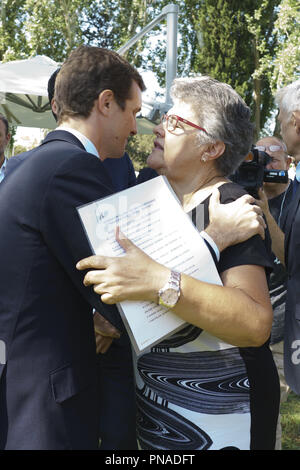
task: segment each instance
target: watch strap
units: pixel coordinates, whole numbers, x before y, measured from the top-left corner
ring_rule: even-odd
[[[180,297],[180,295],[181,273],[173,270],[171,270],[169,278],[166,284],[160,289],[158,293],[159,305],[162,305],[168,308],[171,308],[175,306],[178,301]],[[174,290],[177,294],[177,298],[175,303],[171,305],[166,303],[162,298],[163,293],[169,289],[170,289]]]

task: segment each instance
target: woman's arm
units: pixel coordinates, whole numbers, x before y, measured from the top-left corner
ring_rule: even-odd
[[[184,275],[182,277],[182,296],[177,306],[173,309],[175,313],[190,323],[200,327],[209,333],[230,344],[241,347],[261,346],[269,337],[272,325],[273,313],[270,301],[264,268],[259,266],[251,265],[244,265],[228,269],[221,276],[224,287],[205,283]]]
[[[221,275],[224,286],[219,286],[203,282],[186,275],[182,275],[180,299],[172,311],[186,321],[199,327],[226,342],[236,346],[242,347],[261,346],[268,338],[271,330],[273,313],[270,301],[264,268],[259,266],[251,265],[229,268]],[[158,290],[167,282],[170,270],[153,260],[126,238],[118,240],[126,252],[125,256],[117,258],[93,256],[80,261],[77,265],[77,269],[96,269],[87,273],[84,281],[85,285],[94,285],[94,290],[100,295],[103,301],[110,304],[126,300],[144,300],[158,302]]]

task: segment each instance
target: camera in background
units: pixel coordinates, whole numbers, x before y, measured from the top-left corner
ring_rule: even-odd
[[[241,186],[250,194],[258,200],[258,189],[263,186],[263,182],[280,183],[288,183],[288,172],[284,170],[267,170],[266,166],[271,162],[272,158],[264,151],[260,151],[253,146],[251,150],[243,162],[233,175],[232,174],[229,178],[233,181]]]

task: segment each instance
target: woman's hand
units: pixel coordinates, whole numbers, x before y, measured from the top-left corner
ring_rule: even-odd
[[[96,348],[96,353],[99,354],[105,354],[108,350],[112,343],[113,339],[113,338],[106,336],[104,336],[99,333],[95,332]]]
[[[125,251],[126,255],[119,257],[108,257],[96,255],[86,258],[78,262],[76,266],[78,270],[93,269],[84,276],[84,282],[85,286],[94,285],[94,291],[100,295],[103,302],[108,304],[112,304],[126,300],[145,300],[157,302],[159,289],[167,282],[170,270],[156,262],[142,251],[120,232],[118,227],[116,233],[116,239]]]
[[[263,215],[263,209],[257,205],[257,201],[249,194],[244,195],[231,203],[225,204],[221,204],[219,190],[215,189],[211,195],[209,207],[209,214],[210,222],[205,231],[216,243],[221,252],[228,246],[243,242],[255,235],[259,234],[263,240],[265,235],[266,224]]]
[[[260,207],[262,210],[265,216],[268,217],[270,214],[268,199],[263,189],[264,188],[259,188],[258,193],[259,199],[256,199],[255,201],[256,205]]]
[[[98,312],[96,311],[93,317],[95,334],[96,344],[96,350],[97,354],[104,354],[109,348],[114,338],[120,338],[120,332],[107,320]]]

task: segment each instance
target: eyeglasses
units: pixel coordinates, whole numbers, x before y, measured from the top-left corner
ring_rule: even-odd
[[[171,132],[174,131],[178,123],[178,121],[182,122],[190,126],[203,131],[207,134],[207,131],[203,128],[177,115],[171,114],[173,115],[164,114],[161,118],[161,123],[167,123],[167,130]]]
[[[276,152],[277,151],[282,150],[286,152],[287,150],[285,146],[275,145],[271,145],[269,146],[255,146],[255,150],[256,149],[260,151],[264,151],[268,150],[272,152]]]

